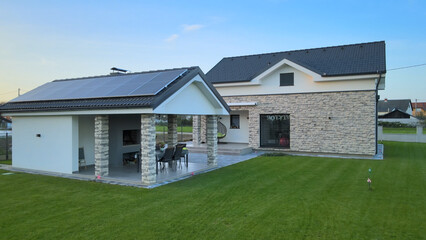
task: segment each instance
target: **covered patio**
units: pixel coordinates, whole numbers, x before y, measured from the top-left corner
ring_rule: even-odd
[[[189,154],[190,161],[186,163],[184,158],[179,155],[176,161],[161,164],[162,155],[160,150],[156,150],[156,147],[155,114],[143,114],[139,115],[97,116],[93,117],[94,125],[93,144],[94,142],[94,151],[87,154],[89,159],[94,154],[94,164],[81,164],[75,174],[91,175],[98,178],[110,178],[129,181],[139,181],[144,185],[149,185],[170,180],[216,167],[217,163],[218,146],[217,139],[217,116],[213,115],[207,116],[208,122],[208,131],[207,156],[204,162],[194,161],[191,151]],[[175,151],[178,144],[177,129],[177,114],[168,114],[168,127],[166,144],[170,147],[174,147]],[[137,121],[140,121],[140,125],[135,136],[129,138],[125,135],[126,131],[137,131],[135,130],[123,130],[127,128],[135,129]],[[88,145],[87,142],[91,143],[91,134],[85,138],[80,138],[80,146]],[[125,163],[124,159],[126,155],[130,155],[131,161]],[[126,121],[125,127],[121,122]],[[79,133],[87,130],[80,129]],[[140,142],[135,144],[136,139]]]
[[[113,73],[109,75],[71,79],[56,80],[45,84],[14,99],[2,106],[2,111],[15,119],[13,144],[14,156],[13,167],[64,174],[89,175],[97,179],[115,178],[134,179],[144,186],[149,186],[171,178],[216,167],[217,163],[217,128],[218,116],[229,115],[230,110],[226,103],[211,84],[204,79],[204,75],[199,67],[191,67],[134,73]],[[174,147],[178,144],[177,125],[177,116],[182,115],[207,116],[207,157],[204,163],[190,163],[186,168],[177,168],[173,174],[169,169],[157,172],[156,166],[159,157],[156,153],[156,119],[157,115],[166,115],[168,122],[167,143],[169,147]],[[126,165],[124,160],[127,156],[137,155],[139,160],[137,166]]]

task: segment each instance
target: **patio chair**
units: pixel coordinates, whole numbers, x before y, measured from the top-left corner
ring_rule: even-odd
[[[170,147],[166,149],[164,154],[162,158],[157,161],[160,163],[160,167],[162,163],[163,165],[164,166],[160,169],[163,170],[165,166],[166,161],[169,165],[170,165],[173,160],[174,152],[174,148],[172,147]]]
[[[182,147],[181,158],[185,159],[184,160],[184,164],[185,162],[187,167],[188,165],[188,151],[186,147],[186,143],[180,143],[175,147],[180,147],[180,146]]]
[[[186,146],[182,144],[178,144],[177,146],[176,144],[176,149],[173,156],[173,161],[176,161],[176,165],[178,160],[179,160],[180,164],[181,167],[181,158],[183,147]]]
[[[85,148],[79,148],[79,167],[80,167],[84,164],[85,169],[87,169],[87,165],[85,160],[84,149]]]

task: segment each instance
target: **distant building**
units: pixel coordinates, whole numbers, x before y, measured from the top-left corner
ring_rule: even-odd
[[[412,104],[410,99],[402,99],[390,100],[386,99],[384,100],[380,100],[377,107],[378,115],[381,116],[394,111],[396,109],[411,115],[413,110],[412,109]]]
[[[0,129],[5,129],[9,130],[12,129],[12,122],[10,118],[4,117],[0,117]]]
[[[426,102],[414,102],[416,103],[412,103],[412,115],[417,116],[422,115],[426,115]]]

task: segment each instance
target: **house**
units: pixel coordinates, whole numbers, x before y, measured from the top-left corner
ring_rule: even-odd
[[[11,130],[12,128],[12,120],[8,117],[1,117],[0,115],[0,129],[7,130]]]
[[[413,104],[412,102],[412,106],[413,112],[412,110],[412,115],[417,116],[425,116],[426,114],[426,102],[414,102]]]
[[[412,114],[412,104],[410,99],[398,99],[392,100],[386,99],[384,100],[379,100],[378,105],[378,115],[380,116],[391,112],[397,109],[408,114]]]
[[[379,120],[379,122],[392,122],[405,124],[409,125],[416,126],[420,123],[420,120],[412,115],[395,108],[394,110],[386,114],[378,116]]]
[[[227,134],[220,142],[246,143],[254,149],[269,149],[300,152],[372,155],[377,153],[377,108],[378,90],[384,90],[386,69],[385,58],[385,41],[328,47],[222,58],[206,75],[207,80],[212,83],[231,109],[230,116],[221,116],[220,122],[227,127]],[[201,117],[194,117],[194,129],[194,142],[205,142],[205,119]]]
[[[155,120],[157,115],[168,115],[168,145],[177,145],[177,115],[202,115],[208,117],[208,152],[207,164],[213,166],[217,164],[217,115],[229,115],[229,108],[213,86],[208,82],[199,67],[189,67],[154,71],[122,74],[114,73],[110,75],[59,80],[47,83],[14,99],[0,107],[0,111],[7,116],[13,116],[14,123],[13,142],[13,167],[70,174],[79,172],[79,149],[84,149],[86,163],[94,166],[93,176],[108,176],[111,166],[123,166],[123,156],[141,151],[140,180],[143,185],[150,185],[156,183],[156,166],[155,145],[156,141]]]

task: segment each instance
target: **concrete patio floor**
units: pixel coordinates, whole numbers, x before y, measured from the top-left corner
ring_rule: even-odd
[[[207,154],[201,153],[189,153],[189,157],[188,166],[186,166],[183,161],[182,164],[177,163],[175,168],[168,167],[167,163],[163,171],[160,167],[157,176],[156,183],[148,186],[141,183],[141,173],[137,171],[136,165],[116,166],[109,166],[109,175],[100,179],[96,179],[94,172],[94,166],[88,166],[87,169],[81,168],[79,172],[72,174],[75,177],[80,177],[83,179],[92,179],[96,181],[114,184],[151,188],[161,186],[169,183],[174,182],[199,174],[244,161],[261,155],[261,152],[255,152],[245,155],[218,155],[218,162],[217,166],[207,166]]]

